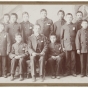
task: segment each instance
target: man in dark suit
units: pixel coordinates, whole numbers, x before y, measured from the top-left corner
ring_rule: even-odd
[[[76,14],[76,22],[75,23],[77,31],[81,29],[82,28],[81,24],[83,19],[83,13],[80,11],[79,10]],[[76,73],[79,74],[81,73],[81,69],[80,58],[79,54],[76,53],[76,59],[77,57],[76,62]]]
[[[61,39],[60,34],[61,36],[60,32],[61,34],[61,28],[65,23],[66,22],[64,18],[65,14],[63,10],[59,10],[57,14],[59,19],[59,20],[54,23],[54,33],[56,34],[57,38],[57,42],[62,42],[60,41]]]
[[[76,59],[75,55],[76,49],[75,42],[76,32],[76,28],[74,24],[72,23],[73,17],[71,13],[67,13],[66,18],[66,24],[63,25],[61,31],[61,35],[63,50],[65,51],[66,55],[66,75],[65,73],[66,76],[72,74],[70,75],[76,76]]]
[[[88,78],[88,21],[87,20],[83,20],[81,24],[82,26],[83,27],[79,30],[78,31],[76,37],[76,45],[77,53],[80,54],[81,66],[81,77],[87,76]]]
[[[41,14],[41,18],[36,21],[36,24],[40,25],[41,28],[40,33],[43,34],[49,39],[50,32],[51,34],[53,31],[53,21],[51,19],[47,18],[47,13],[46,9],[41,9],[40,14]]]
[[[46,37],[42,34],[40,34],[41,27],[39,25],[35,25],[33,31],[34,31],[34,35],[33,33],[29,38],[28,43],[28,50],[30,55],[31,67],[31,75],[34,83],[36,80],[36,67],[35,69],[37,61],[39,61],[40,72],[39,72],[41,79],[41,81],[44,81],[44,71],[45,65],[44,67],[45,63],[45,56],[47,49],[47,37]]]
[[[54,79],[55,77],[59,79],[60,78],[60,74],[61,76],[63,72],[62,69],[62,60],[64,56],[64,52],[62,50],[61,44],[56,42],[56,35],[52,33],[50,36],[50,40],[51,42],[48,46],[48,50],[49,54],[48,52],[49,56],[49,59],[48,59],[50,67],[52,77],[50,78]]]
[[[19,67],[20,81],[21,81],[25,78],[23,77],[25,68],[24,67],[24,61],[26,57],[28,54],[27,48],[27,44],[22,41],[22,35],[20,33],[16,33],[15,36],[16,43],[13,44],[12,47],[11,51],[9,55],[9,56],[11,59],[11,81],[15,80],[14,79],[15,71],[18,64],[19,62]]]
[[[9,34],[5,32],[5,27],[3,23],[0,23],[0,76],[4,76],[6,79],[7,75],[7,57],[6,59],[7,56],[10,52],[11,44]]]
[[[33,32],[33,24],[29,22],[29,16],[28,12],[23,12],[22,16],[23,18],[23,22],[21,22],[21,28],[23,32],[23,40],[26,44],[27,43],[29,35],[30,37]]]

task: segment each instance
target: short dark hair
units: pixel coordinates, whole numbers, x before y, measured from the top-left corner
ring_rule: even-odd
[[[85,18],[84,20],[82,20],[81,24],[83,22],[87,22],[88,24],[88,22]]]
[[[21,36],[22,38],[22,34],[19,32],[18,31],[15,35],[15,38],[17,36]]]
[[[8,14],[4,14],[3,18],[4,16],[8,16],[10,19],[10,15]]]
[[[83,17],[83,14],[82,11],[77,11],[76,15],[79,13],[81,13]]]
[[[25,14],[27,14],[29,16],[28,12],[24,12],[23,11],[22,16]]]
[[[69,15],[74,16],[70,13],[67,13],[66,16]]]
[[[44,11],[47,13],[47,10],[46,9],[42,9],[41,8],[40,13]]]
[[[18,15],[15,13],[11,13],[11,17],[13,14],[18,20]]]
[[[58,16],[59,12],[62,12],[65,17],[65,12],[63,10],[59,10],[57,13]]]
[[[57,37],[55,33],[50,33],[49,37],[53,36]]]

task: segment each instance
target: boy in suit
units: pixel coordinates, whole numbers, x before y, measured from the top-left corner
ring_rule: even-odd
[[[66,58],[66,72],[65,76],[67,76],[71,74],[71,75],[76,76],[76,59],[75,55],[76,49],[75,42],[76,32],[76,28],[74,24],[72,23],[73,17],[71,13],[67,13],[66,18],[66,24],[63,25],[61,31],[61,33],[62,45],[64,52],[65,50]]]
[[[3,23],[0,23],[0,76],[4,76],[6,79],[7,75],[7,58],[6,58],[9,53],[10,53],[10,49],[11,45],[10,40],[8,33],[5,32],[5,27]]]
[[[23,39],[25,43],[27,43],[29,35],[30,37],[33,32],[33,24],[29,22],[29,16],[28,12],[24,12],[22,13],[23,21],[22,23],[21,21],[21,28],[23,32]]]
[[[56,75],[56,78],[60,79],[58,78],[60,78],[60,74],[62,74],[62,61],[64,54],[64,52],[62,50],[61,44],[56,42],[56,35],[55,34],[51,34],[50,37],[50,41],[52,42],[48,45],[49,55],[49,59],[48,59],[50,66],[52,77],[50,78],[54,79]]]
[[[85,75],[88,76],[88,21],[87,20],[83,20],[81,24],[82,28],[79,30],[78,31],[76,37],[76,45],[77,53],[80,54],[81,68],[81,77],[84,77]]]
[[[41,28],[40,33],[43,34],[49,39],[50,32],[51,34],[53,31],[53,21],[51,19],[47,18],[47,13],[46,9],[41,9],[40,14],[41,14],[41,18],[36,21],[36,24],[40,25]]]
[[[40,72],[39,73],[42,83],[44,80],[44,76],[45,62],[45,56],[47,49],[47,38],[42,34],[40,34],[40,29],[41,31],[40,27],[41,28],[39,25],[35,25],[33,31],[34,31],[34,35],[33,33],[29,38],[28,43],[28,51],[30,55],[31,67],[31,74],[33,82],[37,81],[36,80],[36,67],[35,69],[37,61],[39,62]]]
[[[58,22],[57,20],[54,24],[54,33],[56,34],[57,38],[57,42],[61,42],[61,36],[60,38],[61,28],[65,23],[66,22],[64,18],[65,14],[66,13],[62,10],[59,10],[57,14],[58,16]]]
[[[22,35],[20,33],[16,33],[15,36],[16,44],[15,42],[12,46],[11,53],[10,52],[9,56],[11,59],[11,81],[15,80],[14,79],[14,76],[17,64],[19,63],[19,68],[20,80],[21,82],[24,78],[23,79],[24,71],[24,61],[27,55],[28,55],[27,48],[27,44],[25,44],[22,40]]]

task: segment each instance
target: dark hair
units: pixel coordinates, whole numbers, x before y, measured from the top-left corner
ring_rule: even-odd
[[[49,36],[49,37],[53,36],[57,37],[55,33],[51,33]]]
[[[10,19],[10,15],[8,14],[4,14],[3,18],[4,16],[8,16]]]
[[[81,13],[82,15],[83,17],[83,15],[82,11],[77,11],[77,13],[75,14]]]
[[[66,16],[69,15],[74,16],[70,13],[67,13]]]
[[[15,13],[11,13],[11,17],[13,14],[18,20],[18,15]]]
[[[22,34],[19,32],[18,31],[15,35],[15,38],[17,36],[21,36],[22,38]]]
[[[23,11],[22,16],[25,14],[27,14],[29,16],[28,12],[24,12]]]
[[[85,18],[84,20],[82,20],[81,24],[83,22],[87,22],[88,24],[88,22]]]
[[[47,10],[46,9],[42,9],[41,8],[40,13],[44,11],[47,13]]]
[[[58,16],[59,12],[62,12],[65,17],[65,12],[63,10],[59,10],[57,13]]]

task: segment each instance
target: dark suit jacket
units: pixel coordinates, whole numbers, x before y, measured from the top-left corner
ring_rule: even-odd
[[[29,35],[30,37],[33,32],[33,24],[28,21],[26,22],[21,22],[21,27],[23,34],[23,40],[26,44],[27,43]]]
[[[61,33],[62,45],[64,49],[65,47],[65,50],[76,50],[75,42],[76,34],[77,29],[76,28],[75,24],[72,24],[74,23],[68,24],[66,22],[66,24],[62,26]]]
[[[26,44],[22,42],[19,44],[15,43],[12,45],[11,54],[10,52],[9,56],[12,60],[15,56],[21,55],[22,58],[26,57],[28,55],[27,44]]]
[[[51,32],[52,34],[53,30],[53,21],[51,19],[47,18],[43,19],[40,19],[36,21],[36,25],[37,24],[41,26],[40,34],[43,34],[48,38]]]
[[[88,53],[88,28],[86,29],[80,28],[82,29],[78,30],[76,37],[76,48],[77,50],[81,50],[81,53]]]
[[[13,24],[11,23],[7,25],[6,32],[9,33],[10,38],[11,40],[11,44],[15,43],[15,34],[18,32],[22,33],[21,26],[20,24],[16,22],[16,23]]]
[[[64,56],[64,52],[62,50],[61,44],[57,43],[54,44],[50,43],[48,47],[48,49],[49,53],[48,51],[49,57],[54,56],[58,56],[58,54],[61,58],[62,57]]]
[[[30,55],[34,52],[36,52],[37,46],[37,40],[34,34],[33,34],[29,37],[28,42],[28,50]],[[47,49],[47,38],[42,34],[38,35],[40,36],[40,40],[39,38],[40,44],[39,43],[40,49],[40,50],[43,54],[43,52],[46,53]]]
[[[3,31],[3,32],[0,33],[0,56],[5,56],[10,53],[11,45],[10,38],[8,34],[9,33],[7,33]]]
[[[60,21],[59,20],[54,23],[54,33],[55,33],[57,37],[57,41],[60,42],[61,36],[61,28],[66,22],[64,19]]]

